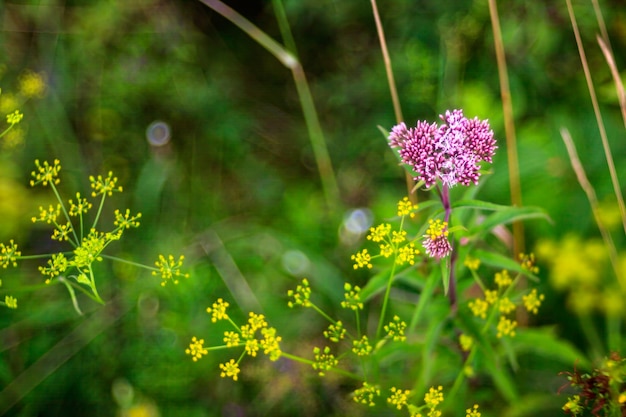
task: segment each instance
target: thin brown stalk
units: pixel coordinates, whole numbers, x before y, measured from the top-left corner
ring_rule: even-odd
[[[602,38],[611,54],[613,53],[611,46],[609,37],[605,22],[602,14],[601,9],[597,0],[592,0],[594,10]]]
[[[393,73],[392,65],[386,42],[384,31],[378,10],[376,0],[371,0],[371,4],[382,53],[389,87],[395,115],[396,119],[396,123],[400,123],[404,121],[396,85]],[[416,194],[412,192],[414,187],[415,183],[411,175],[405,171],[405,178],[409,197],[414,204],[418,203]]]
[[[495,0],[489,0],[489,8],[492,24],[495,51],[498,69],[504,120],[507,149],[511,201],[514,206],[522,207],[522,199],[521,184],[519,172],[519,163],[511,95],[505,55],[497,7]],[[513,235],[514,239],[513,252],[516,256],[524,251],[524,231],[522,222],[513,222]]]
[[[623,198],[612,155],[605,128],[601,114],[591,75],[577,24],[576,18],[571,4],[571,0],[566,0],[568,11],[576,41],[591,100],[600,134],[604,151],[608,166],[613,186],[614,193],[618,201],[619,206],[625,233],[626,233],[626,209]]]
[[[569,131],[565,128],[561,128],[560,132],[568,152],[572,167],[577,177],[578,181],[585,193],[590,204],[595,221],[608,250],[611,263],[619,284],[622,287],[622,291],[626,291],[626,278],[619,274],[619,267],[617,253],[613,240],[605,225],[600,215],[598,199],[594,189],[587,177],[583,166],[579,158],[574,144]]]
[[[597,40],[600,47],[604,55],[611,72],[615,85],[617,93],[619,103],[625,128],[626,128],[626,92],[614,59],[614,57],[609,45],[599,36],[597,36]]]

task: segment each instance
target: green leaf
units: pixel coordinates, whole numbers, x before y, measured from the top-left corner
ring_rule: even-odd
[[[372,277],[367,283],[361,290],[360,295],[361,300],[364,302],[368,301],[377,294],[384,291],[386,287],[390,272],[390,268],[386,268],[381,271]]]
[[[538,277],[522,267],[519,263],[509,257],[496,253],[478,249],[471,253],[472,256],[479,259],[484,264],[500,269],[504,269],[517,272],[524,275],[537,282],[541,281]]]
[[[505,205],[501,205],[487,202],[480,200],[476,200],[472,199],[470,200],[460,200],[455,202],[450,206],[454,209],[465,208],[471,208],[485,210],[495,211],[499,211],[514,208],[513,206]]]
[[[505,207],[498,209],[494,208],[499,205],[491,205],[487,203],[488,205],[492,206],[491,210],[498,210],[486,218],[483,222],[470,228],[470,234],[478,234],[489,231],[497,226],[511,223],[517,221],[529,219],[543,219],[551,222],[549,215],[542,209],[538,207]]]
[[[519,331],[515,337],[515,341],[514,348],[518,354],[523,353],[528,353],[552,360],[558,361],[570,367],[575,363],[578,369],[591,369],[591,364],[587,357],[573,345],[568,341],[561,339],[556,335],[553,327],[546,327],[542,328],[530,328]]]
[[[442,280],[444,289],[444,294],[447,296],[449,288],[450,280],[450,258],[448,257],[445,259],[440,260],[440,264]]]
[[[430,302],[435,289],[439,280],[435,269],[433,269],[428,277],[421,293],[410,323],[409,326],[408,333],[413,333],[416,327],[419,323],[423,313],[426,307]]]
[[[459,327],[472,337],[477,344],[477,347],[482,354],[484,366],[502,395],[510,402],[514,402],[518,397],[517,389],[508,371],[501,362],[498,355],[494,350],[490,343],[475,323],[470,315],[460,314],[456,317],[459,323]]]

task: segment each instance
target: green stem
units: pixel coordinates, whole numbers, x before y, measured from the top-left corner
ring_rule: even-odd
[[[60,204],[63,214],[67,221],[71,226],[71,220],[69,214],[67,211],[58,191],[54,183],[54,181],[51,181],[50,184],[51,188]],[[73,226],[71,228],[76,242],[80,242],[80,240],[76,234],[76,233]]]
[[[96,301],[100,303],[101,304],[105,304],[105,303],[101,298],[98,293],[95,281],[95,277],[92,270],[91,265],[88,267],[89,271],[91,285],[90,286],[93,293],[96,298]]]
[[[336,324],[337,322],[329,316],[313,303],[310,303],[312,308],[322,316],[326,319],[333,324]]]
[[[379,340],[382,331],[389,299],[391,287],[395,276],[396,264],[394,261],[391,271],[389,279],[388,280],[380,316],[376,334],[376,340]]]
[[[1,138],[6,134],[13,128],[14,124],[9,125],[1,134],[0,132],[0,138]]]
[[[106,197],[106,192],[105,194],[103,191],[102,196],[97,213],[92,226],[92,229],[95,229],[98,222],[103,208],[105,199]]]
[[[73,286],[72,287],[71,283],[64,278],[63,277],[59,277],[58,281],[65,285],[69,293],[74,307],[76,311],[79,315],[83,314],[79,307],[78,303]]]
[[[597,331],[596,327],[592,321],[590,316],[585,314],[581,314],[578,316],[581,324],[581,329],[590,346],[592,359],[598,359],[602,358],[604,350],[602,345],[600,336]]]
[[[150,271],[158,271],[158,268],[135,262],[131,261],[121,258],[109,255],[103,254],[101,252],[100,256],[116,262],[124,263],[130,265],[141,268],[146,269]]]
[[[619,352],[621,348],[621,318],[617,315],[608,313],[606,316],[607,336],[607,345],[610,352]]]
[[[439,281],[439,276],[433,268],[433,271],[428,278],[425,285],[420,294],[419,300],[416,306],[407,331],[408,334],[414,333],[417,325],[419,322],[425,309],[429,302]]]
[[[285,352],[281,352],[281,356],[296,362],[309,365],[313,365],[315,362],[311,360],[307,359],[294,355]],[[362,380],[361,377],[353,373],[337,368],[333,367],[328,370],[329,372],[333,372],[353,379],[358,380]]]

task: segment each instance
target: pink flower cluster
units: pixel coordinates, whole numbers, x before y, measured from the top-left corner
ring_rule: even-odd
[[[390,146],[398,151],[403,162],[411,166],[416,174],[415,181],[424,181],[427,188],[433,186],[439,178],[444,185],[451,187],[459,183],[466,186],[472,183],[477,184],[480,174],[479,162],[485,161],[490,163],[497,147],[488,120],[468,119],[464,116],[462,110],[453,110],[439,116],[445,123],[439,126],[435,123],[430,124],[425,121],[418,121],[415,128],[407,128],[405,124],[401,123],[393,128],[388,138]]]

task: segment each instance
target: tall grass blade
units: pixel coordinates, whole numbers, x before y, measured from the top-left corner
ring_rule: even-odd
[[[605,226],[599,211],[599,205],[596,193],[592,185],[587,178],[584,168],[579,158],[574,144],[570,134],[566,128],[562,128],[560,132],[568,152],[572,167],[577,177],[579,183],[586,194],[592,210],[596,223],[609,252],[610,260],[619,284],[622,288],[622,291],[626,291],[626,277],[622,277],[619,273],[619,267],[617,253],[614,243],[610,234]]]
[[[566,0],[568,10],[581,61],[593,107],[602,142],[603,147],[609,170],[613,186],[614,193],[618,201],[624,229],[626,234],[626,210],[621,189],[617,175],[605,128],[601,114],[591,75],[579,31],[576,18],[572,7],[571,0]]]
[[[604,55],[611,72],[615,85],[618,99],[620,107],[625,128],[626,128],[626,91],[623,84],[618,70],[615,62],[614,57],[609,45],[599,36],[597,36],[597,40],[600,47]]]

